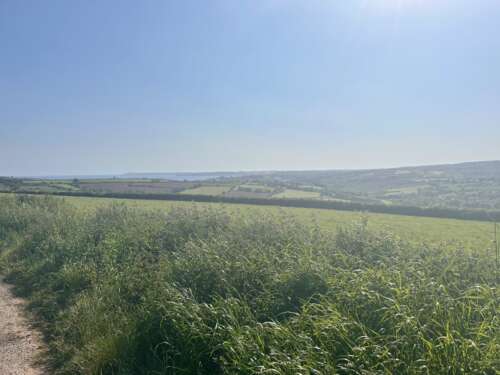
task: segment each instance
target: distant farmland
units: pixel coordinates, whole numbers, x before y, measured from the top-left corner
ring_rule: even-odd
[[[65,180],[0,178],[0,190],[4,191],[61,193],[65,192],[159,194],[184,194],[234,198],[265,199],[294,199],[342,202],[360,205],[399,206],[439,209],[500,211],[500,161],[458,164],[357,171],[298,171],[210,174],[189,174],[184,181],[164,179],[173,176],[169,174],[155,174],[156,178],[149,178],[145,175],[140,174],[135,178],[72,179]]]

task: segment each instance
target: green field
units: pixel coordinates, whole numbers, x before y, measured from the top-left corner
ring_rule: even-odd
[[[181,194],[202,195],[213,195],[215,196],[222,195],[228,191],[232,188],[228,185],[205,185],[207,186],[202,186],[190,189],[184,190],[180,192]]]
[[[357,213],[255,206],[34,196],[0,195],[0,269],[19,294],[29,300],[29,307],[45,332],[49,346],[49,361],[58,375],[145,375],[156,374],[217,375],[292,374],[296,375],[377,374],[430,375],[498,374],[500,353],[499,301],[495,257],[489,244],[491,226],[487,223],[384,215],[367,215],[368,225]]]
[[[135,208],[145,208],[149,210],[170,210],[177,207],[215,207],[222,208],[232,214],[252,216],[266,214],[277,214],[281,213],[294,218],[303,224],[309,225],[315,223],[324,230],[335,231],[344,225],[367,218],[369,228],[378,231],[392,232],[402,238],[415,242],[457,244],[461,246],[483,250],[490,249],[492,245],[493,233],[493,225],[487,222],[459,220],[370,213],[301,208],[266,206],[257,206],[237,204],[204,203],[169,201],[141,200],[116,199],[112,198],[63,197],[60,198],[82,209],[88,210],[113,203],[123,204]]]
[[[273,195],[273,198],[283,198],[304,199],[316,199],[320,197],[320,193],[316,191],[308,191],[292,189],[285,189],[283,192]]]
[[[261,184],[241,184],[237,187],[240,188],[254,190],[266,192],[271,192],[275,189],[272,187]]]

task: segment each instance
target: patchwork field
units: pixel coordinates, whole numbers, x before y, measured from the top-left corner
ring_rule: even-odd
[[[500,161],[373,170],[279,171],[236,173],[224,175],[195,173],[189,175],[155,174],[140,174],[141,178],[134,178],[130,175],[117,176],[113,178],[79,178],[61,180],[28,178],[14,178],[0,177],[0,190],[15,192],[64,192],[105,193],[172,194],[183,194],[246,199],[285,199],[326,202],[339,201],[356,204],[390,206],[394,207],[403,206],[424,209],[446,209],[496,212],[500,218]]]

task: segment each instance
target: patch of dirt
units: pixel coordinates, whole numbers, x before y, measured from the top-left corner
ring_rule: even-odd
[[[0,375],[46,375],[49,373],[36,363],[44,349],[40,333],[31,327],[24,313],[24,306],[25,302],[21,299],[16,297],[12,294],[12,287],[5,283],[0,277]]]

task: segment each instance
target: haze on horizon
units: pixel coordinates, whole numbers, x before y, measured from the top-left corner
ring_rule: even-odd
[[[249,170],[360,169],[500,159],[500,2],[492,0],[354,0],[350,2],[281,0],[148,1],[68,2],[60,0],[46,2],[5,0],[0,5],[0,176],[115,174],[130,172],[236,171]]]

